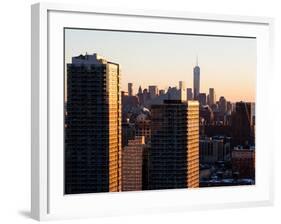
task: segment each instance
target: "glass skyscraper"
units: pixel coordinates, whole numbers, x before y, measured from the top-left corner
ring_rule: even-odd
[[[198,65],[198,61],[197,59],[197,63],[193,70],[193,92],[194,100],[198,100],[198,97],[200,93],[200,67]]]

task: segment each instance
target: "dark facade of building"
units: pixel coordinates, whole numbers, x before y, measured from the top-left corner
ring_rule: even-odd
[[[151,127],[151,122],[150,117],[144,114],[140,114],[136,119],[135,124],[135,135],[138,136],[144,136],[145,138],[145,143],[149,143],[150,141],[151,134],[151,130],[150,125]]]
[[[232,151],[232,168],[233,172],[237,174],[237,178],[249,178],[254,179],[255,177],[255,150],[253,149],[241,149],[237,148]]]
[[[207,104],[207,100],[206,93],[200,93],[198,97],[198,98],[200,105],[206,105]]]
[[[128,83],[128,94],[129,96],[133,96],[133,83]]]
[[[226,97],[221,96],[219,100],[219,111],[222,115],[222,117],[227,110],[227,102],[225,98]]]
[[[201,106],[199,110],[201,111],[199,112],[201,121],[201,123],[203,118],[204,120],[203,119],[204,123],[204,124],[208,125],[212,125],[214,122],[214,115],[213,110],[209,107],[211,106],[205,105],[207,106]]]
[[[133,123],[128,122],[130,121],[122,121],[122,148],[127,145],[128,145],[129,140],[135,139],[134,138],[136,134],[135,128],[135,124]]]
[[[197,101],[182,102],[178,100],[165,100],[162,105],[151,105],[151,146],[148,153],[148,189],[171,189],[176,188],[199,187],[199,105]]]
[[[137,96],[133,96],[125,95],[124,91],[123,93],[122,91],[122,97],[121,95],[122,101],[122,113],[130,112],[131,111],[138,106],[139,106],[139,98]]]
[[[235,111],[232,115],[232,126],[231,124],[232,130],[232,134],[233,146],[241,145],[242,146],[246,146],[253,145],[255,144],[254,137],[254,128],[253,115],[254,117],[253,104],[251,103],[241,102],[237,102],[235,107]]]
[[[230,140],[228,141],[224,138],[215,137],[213,138],[208,138],[200,139],[200,164],[213,164],[217,162],[223,162],[230,161],[231,159],[231,151]]]
[[[187,88],[186,91],[187,99],[185,100],[193,100],[193,95],[192,88]]]
[[[66,194],[88,193],[98,192],[119,191],[121,188],[121,115],[120,101],[119,78],[119,65],[105,60],[95,54],[93,55],[82,55],[72,58],[72,63],[67,65],[67,102],[65,110],[65,191]]]
[[[208,99],[208,104],[210,107],[215,104],[215,92],[214,88],[209,88],[209,93],[208,97],[209,101]]]

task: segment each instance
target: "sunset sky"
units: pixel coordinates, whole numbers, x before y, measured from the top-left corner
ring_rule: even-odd
[[[246,38],[222,37],[201,36],[189,35],[130,32],[65,29],[65,63],[71,63],[71,57],[86,53],[91,54],[96,53],[104,57],[108,60],[117,63],[121,65],[122,70],[121,83],[122,90],[127,91],[127,83],[132,81],[135,94],[141,84],[143,90],[150,85],[158,85],[159,89],[166,89],[170,86],[178,86],[178,81],[185,81],[187,87],[193,88],[193,68],[196,64],[196,57],[198,56],[199,65],[201,69],[200,86],[200,92],[208,93],[208,88],[215,88],[217,101],[221,95],[233,102],[241,100],[255,102],[256,80],[256,39]]]

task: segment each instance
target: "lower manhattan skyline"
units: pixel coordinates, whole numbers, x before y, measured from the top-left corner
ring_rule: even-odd
[[[65,29],[65,63],[71,62],[71,58],[76,55],[97,53],[102,56],[106,57],[109,61],[118,61],[121,68],[121,91],[128,91],[128,83],[133,83],[133,94],[137,94],[140,85],[143,89],[151,85],[155,85],[160,89],[166,89],[177,86],[179,81],[184,81],[187,88],[193,88],[193,69],[196,65],[197,61],[201,71],[200,78],[200,92],[208,94],[210,88],[214,88],[216,93],[217,99],[221,96],[232,102],[240,101],[255,102],[256,77],[256,39],[250,38],[203,36],[148,33],[90,30]]]
[[[256,58],[256,40],[252,38],[242,38],[175,34],[65,29],[65,88],[64,121],[64,178],[64,193],[70,194],[132,191],[214,187],[246,185],[255,185],[255,132],[256,116],[255,112]]]

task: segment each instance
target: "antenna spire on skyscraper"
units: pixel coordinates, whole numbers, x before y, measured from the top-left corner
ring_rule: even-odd
[[[196,57],[196,66],[198,66],[198,54]]]

